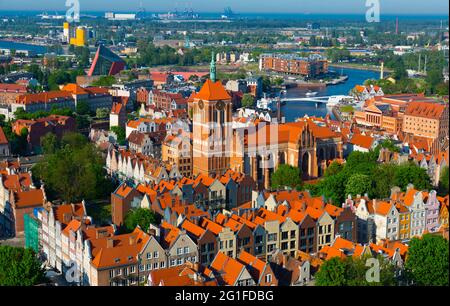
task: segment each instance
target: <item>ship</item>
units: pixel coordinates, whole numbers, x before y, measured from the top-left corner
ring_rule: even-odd
[[[317,95],[319,93],[317,92],[308,91],[305,95],[308,97],[313,97]]]

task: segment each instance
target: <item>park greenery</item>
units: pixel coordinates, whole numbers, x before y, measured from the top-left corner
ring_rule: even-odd
[[[371,274],[369,270],[371,267],[370,265],[366,266],[367,259],[371,258],[369,255],[362,258],[355,258],[350,256],[343,259],[338,257],[334,257],[324,262],[315,276],[316,280],[315,285],[320,286],[392,286],[396,284],[395,273],[395,267],[380,255],[377,259],[380,263],[380,277],[378,282],[371,282],[366,276],[366,274]]]
[[[252,95],[248,93],[244,94],[241,102],[242,106],[243,107],[250,108],[254,106],[254,99]]]
[[[281,164],[278,168],[272,175],[271,180],[273,189],[283,189],[287,187],[290,188],[299,188],[302,186],[301,173],[300,169],[286,164]]]
[[[395,164],[381,164],[377,163],[378,153],[382,145],[367,153],[353,151],[348,157],[345,164],[342,165],[335,161],[327,169],[323,178],[316,184],[305,184],[304,189],[309,190],[313,196],[324,196],[332,201],[335,205],[340,206],[350,193],[352,196],[368,194],[369,198],[377,198],[382,199],[390,197],[391,189],[395,186],[399,186],[404,192],[409,184],[413,184],[416,189],[423,190],[429,190],[431,187],[430,178],[424,169],[411,162],[404,163],[399,165]]]
[[[129,211],[126,215],[124,221],[124,230],[127,232],[132,232],[138,225],[142,230],[147,231],[151,223],[157,225],[160,221],[160,217],[156,213],[149,209],[143,208],[137,208]]]
[[[107,179],[106,172],[103,166],[104,161],[100,153],[94,145],[88,142],[86,137],[77,133],[66,133],[60,141],[54,134],[49,133],[41,139],[41,143],[44,154],[44,158],[33,167],[33,177],[38,181],[42,181],[45,185],[46,194],[49,200],[61,199],[68,203],[78,202],[84,199],[89,200],[101,198],[111,193],[113,188],[111,181]]]
[[[0,246],[0,286],[33,286],[45,282],[44,270],[41,266],[41,264],[33,250],[29,248],[22,248],[7,246]]]
[[[425,234],[420,238],[413,238],[410,242],[405,266],[408,281],[414,285],[423,286],[449,286],[449,243],[443,237],[429,234]]]
[[[409,53],[401,56],[395,54],[391,51],[379,51],[376,57],[373,59],[374,63],[383,61],[386,67],[393,71],[391,77],[395,78],[395,83],[387,79],[375,80],[370,80],[366,81],[366,85],[377,85],[382,87],[385,94],[404,93],[424,93],[429,95],[434,94],[441,96],[448,95],[448,83],[444,82],[443,69],[447,64],[443,53],[438,51],[426,51],[414,53]],[[419,62],[421,62],[420,72],[426,72],[426,76],[421,78],[412,78],[408,77],[407,69],[419,71]],[[425,68],[425,57],[427,60],[426,71]]]
[[[92,84],[94,86],[100,86],[109,87],[116,83],[116,80],[114,76],[100,76],[97,80],[93,81]]]

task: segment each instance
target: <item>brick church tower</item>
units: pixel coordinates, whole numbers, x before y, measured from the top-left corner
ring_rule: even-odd
[[[210,79],[207,80],[199,92],[191,96],[190,107],[192,109],[193,129],[193,175],[203,174],[212,175],[221,175],[229,168],[232,133],[231,125],[232,119],[232,106],[231,97],[227,92],[221,82],[215,80],[216,73],[215,68],[214,53],[211,64]]]

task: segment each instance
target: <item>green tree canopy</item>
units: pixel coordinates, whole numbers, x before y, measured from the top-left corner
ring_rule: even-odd
[[[423,190],[430,189],[431,187],[430,179],[425,169],[422,168],[412,163],[408,163],[398,166],[396,172],[394,181],[394,185],[399,187],[403,190],[406,190],[408,184],[413,184],[416,189]]]
[[[89,104],[86,100],[80,100],[82,101],[78,101],[76,105],[76,111],[78,115],[88,115],[90,113],[90,109]]]
[[[244,107],[249,108],[254,106],[254,99],[252,95],[248,93],[244,94],[241,103],[243,108]]]
[[[138,209],[133,209],[128,212],[125,217],[124,224],[125,227],[128,232],[132,231],[139,225],[142,230],[147,231],[149,228],[150,224],[158,224],[160,221],[160,217],[151,210],[143,208],[136,208]]]
[[[31,286],[39,284],[45,281],[44,272],[43,268],[41,268],[41,264],[37,258],[35,253],[32,249],[28,248],[27,249],[8,246],[0,246],[0,286]]]
[[[442,170],[440,177],[439,184],[439,192],[441,195],[445,195],[449,193],[449,167],[447,166],[445,166]]]
[[[407,273],[408,279],[416,285],[423,286],[449,286],[449,243],[441,236],[435,236],[430,234],[426,234],[419,238],[413,238],[410,242],[405,267]]]
[[[124,145],[126,141],[126,135],[125,128],[123,127],[118,126],[114,126],[110,128],[111,131],[115,133],[117,137],[117,141],[120,145]]]
[[[344,286],[346,283],[346,265],[344,261],[337,257],[331,259],[324,262],[315,276],[316,280],[315,284],[318,286]]]
[[[361,174],[357,173],[350,176],[345,186],[345,191],[346,195],[352,194],[353,196],[358,194],[361,195],[368,193],[371,188],[372,184],[372,181],[370,177],[364,174]]]
[[[395,267],[381,256],[377,258],[380,268],[380,278],[378,282],[371,282],[366,278],[366,274],[371,267],[371,265],[366,265],[367,260],[372,257],[358,258],[354,258],[350,256],[343,259],[338,257],[334,257],[324,262],[316,274],[316,285],[321,286],[391,286],[396,284],[395,275]]]
[[[41,146],[44,153],[45,154],[55,154],[58,149],[60,145],[59,141],[55,134],[53,133],[48,133],[43,137],[41,139]]]
[[[101,76],[100,78],[92,83],[93,86],[102,86],[109,87],[116,83],[116,80],[114,76]]]
[[[44,181],[47,194],[51,200],[60,198],[69,203],[78,202],[84,199],[88,200],[102,197],[109,194],[113,186],[110,181],[106,178],[106,171],[104,168],[104,161],[100,153],[94,145],[88,142],[83,135],[74,133],[68,133],[61,139],[61,145],[52,154],[44,151],[44,158],[33,167],[33,176],[38,179]]]
[[[336,161],[333,161],[328,168],[327,168],[325,172],[325,176],[331,176],[336,175],[342,171],[344,167],[343,166],[342,164]]]
[[[102,119],[107,118],[110,112],[111,111],[107,108],[98,108],[96,111],[96,117],[100,119]]]
[[[405,191],[408,185],[412,183],[417,189],[426,190],[431,188],[430,179],[426,171],[420,167],[413,163],[406,163],[401,165],[389,164],[379,164],[376,162],[379,154],[376,149],[367,153],[359,152],[352,152],[347,158],[346,163],[341,166],[331,164],[329,168],[326,170],[324,178],[310,190],[313,196],[318,196],[322,195],[326,198],[332,200],[333,204],[340,205],[349,193],[353,194],[351,195],[368,193],[370,198],[385,198],[389,196],[392,187],[397,186]]]
[[[301,176],[301,172],[299,168],[291,166],[286,164],[281,164],[283,165],[279,165],[278,169],[273,173],[271,178],[272,182],[272,187],[276,189],[277,188],[289,187],[294,188],[300,187],[302,184]]]

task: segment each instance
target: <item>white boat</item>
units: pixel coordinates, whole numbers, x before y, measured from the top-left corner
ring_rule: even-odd
[[[317,95],[319,93],[317,92],[308,91],[305,95],[308,97],[312,97]]]

